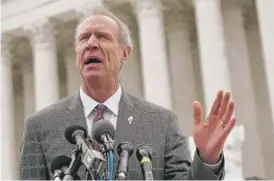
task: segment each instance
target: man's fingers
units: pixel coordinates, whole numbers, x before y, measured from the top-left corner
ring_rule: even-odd
[[[228,136],[232,130],[235,125],[236,121],[236,117],[235,116],[231,118],[229,122],[226,126],[222,125],[224,126],[223,134],[221,136],[222,138],[221,139],[225,140]]]
[[[230,92],[225,92],[225,93],[222,100],[220,107],[218,111],[218,117],[221,118],[222,118],[226,111],[230,98]]]
[[[221,120],[223,123],[223,124],[227,125],[230,121],[233,114],[234,109],[235,105],[234,101],[230,101],[228,105],[228,107],[225,114]]]
[[[202,108],[201,104],[197,101],[193,102],[193,110],[194,124],[197,125],[201,123],[202,117]]]
[[[214,123],[216,120],[218,113],[219,108],[220,108],[223,97],[223,90],[219,90],[217,94],[213,104],[211,108],[211,110],[208,116],[207,115],[207,120],[209,124],[214,124]]]
[[[211,108],[211,112],[210,113],[218,115],[217,114],[219,109],[223,98],[223,90],[219,90],[221,91],[218,91],[217,95]]]

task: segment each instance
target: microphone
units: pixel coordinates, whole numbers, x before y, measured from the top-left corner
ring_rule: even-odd
[[[69,166],[66,170],[64,174],[65,175],[63,179],[64,180],[74,180],[74,178],[76,174],[80,167],[81,163],[81,154],[79,150],[76,150],[72,152],[71,157],[71,161]]]
[[[128,163],[129,159],[133,153],[134,149],[131,143],[125,142],[123,142],[119,144],[117,148],[117,152],[120,157],[120,159],[118,165],[118,170],[117,172],[118,176],[118,180],[125,180],[127,176],[128,172]]]
[[[111,123],[110,121],[103,119],[101,120],[99,120],[93,123],[92,129],[92,133],[93,137],[98,143],[103,144],[108,152],[110,151],[114,151],[113,141],[115,133],[115,131],[114,127]]]
[[[51,163],[51,171],[54,176],[54,180],[57,181],[61,181],[63,179],[65,170],[67,169],[70,164],[71,160],[69,157],[61,155],[62,156],[58,156],[53,159]]]
[[[77,138],[78,140],[78,141],[82,139],[86,139],[87,137],[87,133],[85,129],[81,126],[77,125],[75,125],[68,127],[65,131],[65,138],[72,144],[77,144]]]
[[[107,157],[107,162],[108,168],[105,174],[106,176],[109,180],[113,180],[114,164],[114,148],[113,141],[115,133],[115,130],[113,125],[107,120],[103,119],[94,122],[92,128],[92,134],[94,139],[99,143],[104,145],[105,153],[104,152],[106,159]]]
[[[102,175],[106,167],[106,160],[103,155],[99,152],[95,150],[92,149],[91,146],[88,141],[86,141],[87,134],[86,129],[82,127],[77,125],[72,125],[65,130],[65,136],[68,141],[72,144],[76,144],[77,147],[81,154],[82,162],[84,164],[88,171],[92,173],[90,174],[95,173],[99,175]]]
[[[150,147],[146,146],[142,146],[138,148],[136,152],[136,156],[141,165],[142,175],[143,173],[144,180],[153,180],[152,165],[151,161],[152,159],[152,149]]]

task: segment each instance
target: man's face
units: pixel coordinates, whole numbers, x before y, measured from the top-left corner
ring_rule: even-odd
[[[100,15],[94,15],[85,21],[82,25],[76,41],[76,49],[78,68],[83,79],[84,80],[91,80],[95,78],[99,78],[103,81],[107,81],[118,80],[119,78],[120,67],[128,57],[130,51],[128,46],[123,46],[120,42],[120,32],[118,24],[112,19],[106,16]]]

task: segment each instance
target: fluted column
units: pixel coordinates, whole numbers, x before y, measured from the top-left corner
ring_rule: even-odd
[[[273,49],[274,45],[274,38],[273,34],[274,30],[274,1],[272,0],[264,0],[262,1],[256,0],[256,6],[258,19],[259,31],[261,40],[263,57],[266,72],[266,76],[267,80],[269,97],[272,110],[272,111],[273,133],[274,131],[274,83],[273,79],[274,75],[274,53]]]
[[[189,28],[189,15],[186,10],[176,10],[176,8],[172,8],[166,12],[166,19],[165,19],[167,30],[167,36],[169,55],[170,71],[172,87],[172,96],[173,106],[178,116],[179,120],[192,120],[192,102],[196,100],[195,78],[193,66],[193,62],[191,46]],[[180,125],[184,134],[189,135],[193,132],[189,129],[193,126],[191,121],[185,121]]]
[[[204,89],[204,93],[206,108],[206,112],[210,111],[210,108],[216,96],[217,91],[220,89],[227,91],[231,90],[230,86],[229,73],[228,65],[226,55],[222,16],[220,4],[220,0],[193,0],[195,8],[196,18],[197,33],[200,52],[201,70],[202,80]]]
[[[67,91],[68,95],[72,95],[75,91],[79,90],[81,82],[81,76],[78,69],[76,65],[76,56],[75,52],[72,47],[67,47],[67,48],[65,52],[66,70],[67,82]]]
[[[137,20],[139,27],[139,35],[142,65],[142,71],[144,87],[144,95],[145,99],[159,105],[163,106],[167,108],[171,108],[171,101],[170,88],[168,66],[166,47],[165,35],[164,30],[163,15],[161,9],[161,2],[158,0],[137,0],[136,3],[136,8]]]
[[[1,173],[2,171],[1,178],[3,180],[8,180],[17,179],[16,174],[17,167],[16,166],[15,142],[14,109],[14,102],[13,87],[12,72],[12,68],[10,56],[8,43],[9,41],[9,37],[5,37],[4,38],[2,34],[1,47]]]
[[[246,136],[243,149],[242,148],[244,163],[244,167],[248,168],[248,172],[252,173],[256,175],[263,175],[265,171],[262,156],[262,146],[264,145],[260,137],[258,127],[263,126],[262,121],[258,116],[258,112],[256,108],[255,95],[253,81],[251,73],[250,64],[249,54],[248,54],[246,37],[244,27],[242,7],[242,2],[237,0],[224,1],[225,6],[223,11],[224,15],[224,21],[226,41],[227,55],[229,62],[229,66],[231,71],[230,75],[231,81],[231,85],[233,93],[233,98],[236,102],[236,114],[238,122],[243,124],[247,130],[245,132]],[[243,179],[242,167],[236,167],[235,171],[227,174],[227,178],[234,179]],[[257,165],[253,165],[254,161]],[[251,153],[250,150],[254,150]]]
[[[33,72],[33,67],[31,63],[32,62],[26,61],[22,62],[21,63],[21,69],[23,77],[23,85],[24,91],[23,89],[24,95],[24,117],[26,117],[30,114],[35,110],[34,105],[34,84],[33,79],[34,81]]]
[[[56,102],[59,98],[59,86],[58,67],[58,63],[56,49],[55,41],[51,25],[50,24],[47,19],[43,19],[25,28],[31,32],[30,36],[31,36],[33,52],[34,62],[34,72],[35,94],[35,110],[39,110],[48,106]]]

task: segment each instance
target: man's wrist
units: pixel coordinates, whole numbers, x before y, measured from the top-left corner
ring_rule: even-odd
[[[204,154],[206,153],[200,150],[199,151],[199,155],[202,161],[206,164],[211,165],[215,165],[219,163],[221,159],[221,154],[217,156],[213,156],[209,154]]]

